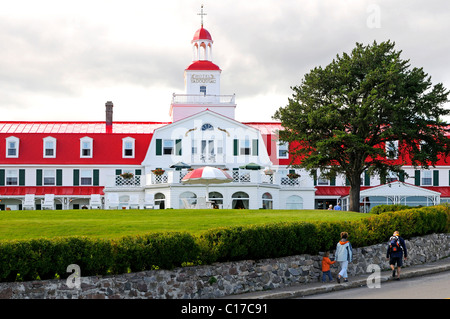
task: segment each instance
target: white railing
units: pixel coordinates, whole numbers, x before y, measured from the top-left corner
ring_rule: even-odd
[[[129,178],[125,178],[119,175],[107,175],[106,180],[106,187],[117,187],[121,188],[138,187],[143,187],[145,184],[145,176],[143,175],[134,175],[133,177]]]
[[[225,163],[226,159],[226,155],[224,154],[198,154],[196,155],[191,155],[191,163],[194,164],[204,164]]]
[[[313,187],[312,179],[308,178],[303,178],[301,177],[292,179],[283,174],[276,172],[272,175],[265,175],[262,171],[252,170],[243,170],[228,170],[227,173],[233,178],[233,182],[230,184],[261,184],[268,185],[266,184],[282,187]],[[165,184],[180,184],[183,177],[189,172],[186,168],[182,170],[166,170],[163,175],[155,175],[152,173],[147,175],[151,175],[146,178],[148,185]]]
[[[140,187],[141,185],[141,176],[139,175],[134,175],[133,177],[129,178],[125,178],[119,175],[116,175],[115,178],[115,186],[120,187]]]
[[[172,100],[172,104],[224,104],[235,105],[235,95],[215,95],[193,94],[173,94]]]

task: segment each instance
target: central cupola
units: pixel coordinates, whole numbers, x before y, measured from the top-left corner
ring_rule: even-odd
[[[185,71],[185,84],[186,94],[220,95],[220,76],[221,70],[217,65],[212,62],[212,48],[213,42],[211,34],[203,27],[203,16],[206,15],[203,11],[203,4],[201,10],[201,27],[195,33],[191,43],[192,44],[193,56],[192,62]]]
[[[191,41],[193,54],[192,62],[184,71],[185,95],[174,94],[170,112],[173,122],[199,112],[203,110],[208,109],[231,118],[234,118],[235,105],[234,100],[234,95],[230,96],[220,96],[220,80],[221,70],[218,65],[212,63],[212,51],[213,41],[210,32],[204,28],[203,21],[203,16],[207,14],[203,12],[203,4],[201,10],[201,26],[195,33]]]

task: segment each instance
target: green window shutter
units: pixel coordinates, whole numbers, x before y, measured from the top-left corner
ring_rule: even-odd
[[[367,171],[367,169],[364,173],[364,186],[370,186],[370,176]]]
[[[19,169],[19,186],[25,186],[25,169]]]
[[[313,172],[312,170],[313,180],[314,186],[317,186],[317,172],[315,169]]]
[[[439,172],[438,170],[434,170],[433,173],[433,186],[439,186]]]
[[[381,173],[380,176],[380,185],[386,184],[386,174]]]
[[[234,156],[238,156],[239,152],[238,154],[239,148],[239,141],[238,139],[234,139],[233,144],[233,154]]]
[[[94,169],[93,172],[93,185],[95,186],[99,186],[99,169]]]
[[[162,139],[156,139],[156,156],[161,156],[162,154]]]
[[[56,184],[57,186],[61,186],[63,185],[62,174],[63,173],[62,169],[57,169],[56,172]]]
[[[36,186],[42,186],[43,180],[43,173],[42,169],[37,169],[36,172]]]
[[[405,172],[403,171],[402,170],[399,174],[399,181],[401,182],[405,182]]]
[[[115,171],[115,175],[121,175],[122,174],[122,170],[120,169],[116,169]]]
[[[420,186],[420,170],[415,170],[415,184],[416,186]]]
[[[350,182],[348,178],[346,176],[345,184],[346,186],[350,186]]]
[[[182,140],[180,139],[176,139],[175,144],[175,155],[177,155],[181,156],[182,154]]]
[[[136,169],[135,171],[135,175],[139,176],[142,175],[142,170],[140,169]]]
[[[80,176],[79,173],[80,175],[79,169],[74,169],[73,172],[73,186],[79,186],[79,180]]]
[[[253,140],[252,141],[252,155],[254,156],[258,156],[258,141],[259,140],[255,139]]]
[[[336,177],[331,177],[330,180],[330,186],[336,186]]]
[[[0,169],[0,186],[5,186],[5,171],[4,169]]]

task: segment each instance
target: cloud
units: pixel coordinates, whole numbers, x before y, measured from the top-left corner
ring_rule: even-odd
[[[200,25],[199,1],[172,0],[163,2],[134,0],[128,2],[109,0],[66,2],[48,0],[36,1],[19,0],[7,2],[0,13],[0,110],[3,120],[59,119],[102,120],[104,116],[104,103],[108,100],[115,102],[115,120],[169,120],[168,113],[172,93],[184,93],[183,72],[191,62],[191,38]],[[391,39],[403,53],[403,58],[410,59],[412,66],[423,67],[432,77],[433,82],[443,82],[445,87],[450,87],[450,67],[447,61],[450,44],[447,40],[450,23],[450,2],[439,0],[428,2],[413,0],[392,1],[388,0],[285,0],[281,1],[269,0],[247,1],[228,0],[216,2],[205,1],[205,27],[213,36],[213,61],[223,69],[221,78],[222,94],[236,93],[238,120],[246,121],[253,120],[269,121],[277,108],[286,104],[291,92],[290,87],[299,84],[304,75],[316,66],[328,64],[338,54],[351,51],[356,42],[369,43]],[[374,27],[367,23],[374,12],[371,8],[379,8],[379,27]]]

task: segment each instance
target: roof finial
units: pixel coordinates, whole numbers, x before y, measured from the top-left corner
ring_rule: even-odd
[[[201,17],[201,27],[203,27],[203,16],[207,15],[207,14],[203,12],[203,3],[201,6],[201,12],[196,15],[200,15]]]

